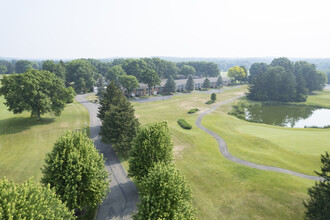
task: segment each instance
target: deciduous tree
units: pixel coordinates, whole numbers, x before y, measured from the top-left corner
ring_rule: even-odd
[[[140,181],[148,174],[149,170],[153,167],[155,163],[160,162],[167,164],[171,163],[173,159],[173,154],[172,152],[173,148],[173,144],[169,128],[166,121],[158,122],[150,123],[144,126],[140,129],[136,138],[133,146],[130,152],[129,167],[129,176],[133,177],[137,180]]]
[[[129,97],[130,97],[133,90],[139,87],[139,85],[138,81],[135,76],[131,75],[121,75],[119,78],[119,82],[121,86],[125,89],[128,98]]]
[[[180,74],[185,76],[194,75],[196,74],[195,68],[191,66],[187,65],[183,65],[180,70]]]
[[[0,94],[4,96],[6,100],[5,105],[15,114],[21,113],[24,111],[30,111],[32,117],[36,117],[40,119],[40,116],[48,112],[54,112],[56,116],[60,115],[67,102],[72,102],[74,95],[72,89],[65,88],[64,82],[54,74],[47,71],[29,70],[25,73],[21,74],[13,74],[5,77],[1,80],[2,86],[0,89]]]
[[[79,131],[74,131],[72,132],[67,132],[59,137],[55,143],[52,151],[46,155],[45,164],[42,170],[43,175],[41,182],[46,185],[48,184],[55,189],[56,193],[69,208],[79,211],[89,206],[91,207],[95,207],[102,202],[109,190],[109,183],[108,179],[109,175],[105,168],[103,156],[94,146],[93,142],[87,136],[85,132]]]
[[[16,60],[15,67],[15,72],[18,73],[24,73],[27,71],[25,70],[31,69],[33,68],[32,63],[30,61],[26,60],[18,60],[17,62]]]
[[[161,81],[157,72],[151,69],[146,69],[146,70],[142,72],[141,77],[141,81],[146,84],[147,84],[149,93],[149,97],[151,94],[151,88],[155,86],[160,84]]]
[[[105,76],[108,81],[114,81],[118,86],[119,84],[119,77],[125,75],[126,75],[126,74],[125,70],[120,66],[122,65],[116,65],[112,67],[108,69],[108,70]]]
[[[79,59],[81,60],[75,60],[68,62],[66,66],[67,76],[66,78],[69,85],[72,85],[76,92],[80,93],[81,92],[85,92],[83,93],[90,91],[95,83],[95,79],[97,76],[97,70],[92,64],[85,60]]]
[[[70,211],[63,202],[59,199],[54,190],[50,189],[49,185],[45,186],[41,186],[30,179],[19,185],[16,184],[12,181],[10,181],[5,178],[0,179],[0,219],[51,219],[68,220],[75,219],[73,211]]]
[[[233,67],[228,70],[228,76],[233,79],[234,79],[235,83],[237,81],[242,81],[246,75],[246,74],[243,68],[236,66]]]
[[[155,219],[172,219],[170,220],[194,219],[195,210],[193,208],[191,202],[191,191],[185,179],[175,167],[171,164],[157,163],[150,170],[147,176],[142,181],[140,185],[141,189],[139,193],[140,197],[140,202],[138,205],[138,212],[132,218],[136,220]]]

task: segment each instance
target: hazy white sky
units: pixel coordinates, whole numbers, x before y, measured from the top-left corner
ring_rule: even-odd
[[[273,56],[304,57],[330,57],[330,0],[324,0],[0,0],[0,56],[5,57],[30,58],[72,58],[89,57],[96,58],[119,57],[168,56],[193,57],[250,57]]]

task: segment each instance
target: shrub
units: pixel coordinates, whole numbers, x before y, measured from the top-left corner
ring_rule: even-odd
[[[216,94],[214,93],[211,94],[211,99],[213,103],[216,101]]]
[[[180,119],[177,121],[180,126],[185,129],[191,129],[192,127],[190,124],[183,119]]]
[[[215,103],[211,100],[210,100],[205,103],[206,104],[211,104]]]
[[[245,119],[245,109],[249,106],[247,102],[239,101],[239,102],[233,105],[232,108],[232,110],[227,114],[233,115],[239,118],[244,119]]]
[[[188,114],[192,114],[200,110],[197,108],[192,108],[194,109],[190,109],[188,112]]]

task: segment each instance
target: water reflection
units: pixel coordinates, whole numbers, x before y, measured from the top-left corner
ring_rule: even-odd
[[[309,127],[313,126],[322,127],[330,125],[330,109],[323,109],[315,107],[307,106],[300,106],[283,105],[279,106],[251,106],[246,109],[246,119],[257,122],[285,127],[305,128],[305,126]]]

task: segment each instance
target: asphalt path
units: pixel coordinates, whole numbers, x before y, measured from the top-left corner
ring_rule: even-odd
[[[307,179],[318,181],[322,180],[322,178],[321,177],[308,175],[285,169],[277,167],[258,164],[254,163],[244,160],[238,158],[232,155],[228,150],[227,145],[223,138],[222,138],[218,135],[210,130],[204,127],[201,122],[203,117],[214,110],[218,107],[234,100],[239,98],[243,96],[244,95],[242,95],[227,100],[220,103],[200,114],[197,119],[195,123],[200,129],[206,132],[211,135],[211,136],[217,140],[220,151],[225,158],[236,163],[249,167],[261,170],[271,171],[283,173],[292,175],[300,177]]]
[[[95,147],[103,154],[105,161],[105,165],[110,177],[111,181],[111,191],[103,201],[103,202],[99,207],[96,219],[98,220],[133,219],[129,216],[137,210],[136,204],[138,201],[138,192],[136,187],[133,182],[129,179],[116,154],[112,149],[111,145],[105,144],[101,141],[99,134],[101,125],[101,122],[97,115],[99,105],[86,100],[86,97],[91,94],[85,94],[81,95],[77,95],[75,99],[88,109],[90,116],[90,137],[94,142]]]

